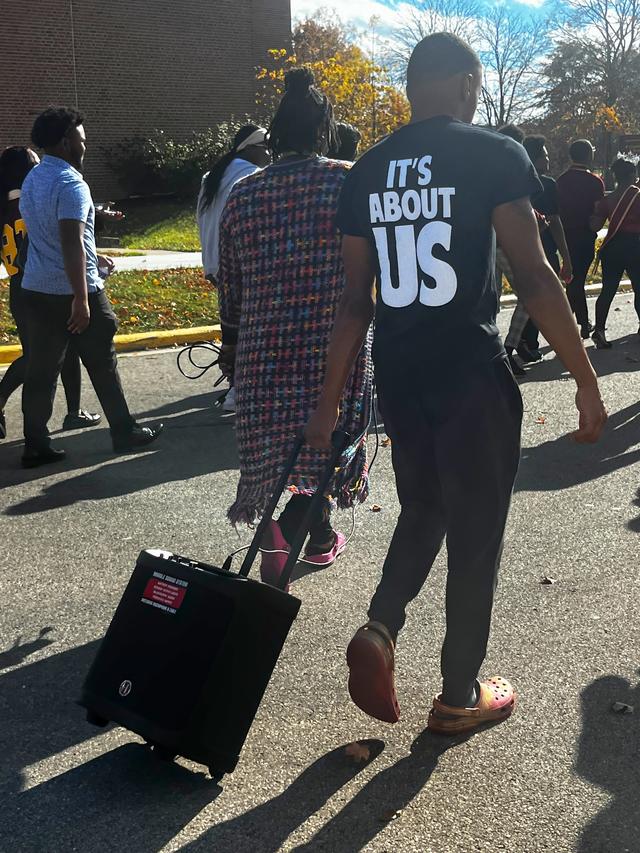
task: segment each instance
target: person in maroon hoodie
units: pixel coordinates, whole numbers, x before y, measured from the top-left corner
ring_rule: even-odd
[[[591,227],[590,220],[596,205],[604,196],[605,190],[603,180],[591,171],[595,150],[590,141],[584,139],[574,140],[570,147],[571,166],[557,180],[557,186],[560,214],[573,267],[573,279],[567,287],[567,294],[572,310],[581,329],[582,338],[587,339],[593,330],[589,320],[585,289],[586,279],[595,254],[595,243],[597,235]]]

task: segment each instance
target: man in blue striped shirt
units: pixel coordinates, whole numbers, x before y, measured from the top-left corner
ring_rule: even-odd
[[[32,132],[32,142],[45,152],[42,162],[29,173],[23,184],[20,209],[29,237],[29,247],[22,285],[27,313],[30,350],[23,394],[25,449],[22,462],[28,468],[63,460],[66,452],[51,445],[47,424],[51,416],[55,388],[67,347],[73,346],[81,357],[109,423],[115,452],[127,452],[154,441],[163,427],[140,427],[129,412],[120,381],[113,339],[118,323],[105,292],[99,267],[104,267],[107,275],[113,268],[113,262],[97,254],[94,231],[95,209],[89,188],[82,176],[86,142],[82,116],[75,110],[63,107],[50,107],[36,119]]]

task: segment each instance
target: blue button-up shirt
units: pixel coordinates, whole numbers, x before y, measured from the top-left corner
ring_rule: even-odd
[[[98,273],[98,264],[95,237],[95,209],[89,188],[81,173],[64,160],[50,155],[45,155],[41,163],[31,170],[24,181],[20,203],[20,212],[25,223],[29,241],[29,245],[22,285],[24,289],[55,295],[71,295],[73,291],[65,270],[59,230],[59,221],[63,219],[77,220],[85,224],[83,240],[86,256],[88,293],[103,290],[103,283]]]

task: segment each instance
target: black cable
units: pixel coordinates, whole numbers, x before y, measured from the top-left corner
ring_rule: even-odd
[[[221,347],[213,342],[196,342],[186,346],[178,353],[177,360],[177,365],[180,372],[185,378],[192,380],[198,379],[205,375],[209,370],[219,364],[219,359]],[[194,358],[195,353],[203,350],[209,354],[213,354],[217,357],[207,364],[199,363]],[[186,371],[184,366],[185,359],[194,369],[200,372],[194,375]],[[224,381],[225,376],[221,375],[214,384],[214,388]]]
[[[376,444],[373,456],[368,467],[368,472],[370,476],[380,448],[379,427],[377,416],[376,399],[377,389],[374,381],[372,388],[372,416],[374,424]]]

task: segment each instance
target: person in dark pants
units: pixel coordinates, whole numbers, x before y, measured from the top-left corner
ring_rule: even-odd
[[[592,337],[597,349],[609,349],[613,344],[605,337],[606,323],[611,304],[619,286],[625,270],[629,276],[634,293],[634,306],[640,322],[640,192],[636,162],[620,156],[611,167],[616,183],[616,190],[597,203],[591,222],[593,228],[598,231],[608,219],[610,225],[600,251],[602,266],[602,289],[596,304],[595,328]]]
[[[51,445],[47,424],[51,416],[57,380],[69,345],[76,350],[85,366],[110,426],[114,452],[127,452],[156,440],[163,425],[153,429],[139,426],[129,412],[120,382],[113,338],[117,329],[117,321],[105,292],[98,270],[99,263],[113,269],[113,262],[97,255],[94,234],[94,207],[89,189],[81,173],[86,146],[82,115],[66,107],[50,107],[36,119],[32,132],[32,143],[45,151],[44,160],[26,176],[19,207],[29,235],[29,248],[22,284],[27,317],[29,355],[23,393],[25,447],[22,463],[29,468],[63,459],[66,452]]]
[[[605,191],[603,180],[591,171],[595,150],[590,141],[583,139],[573,141],[570,147],[571,166],[557,180],[558,199],[561,219],[565,233],[573,268],[573,279],[567,286],[567,293],[572,310],[580,327],[582,339],[587,339],[593,330],[589,321],[585,287],[588,274],[594,259],[595,251],[596,233],[591,226],[590,219],[597,203],[603,199]]]
[[[0,382],[0,439],[6,438],[6,423],[4,408],[10,397],[24,383],[28,354],[28,342],[26,313],[21,285],[24,260],[28,243],[24,221],[20,218],[19,203],[23,181],[32,168],[39,163],[38,155],[30,149],[20,146],[12,146],[5,149],[0,156],[0,257],[10,278],[9,307],[15,323],[23,354],[10,364]],[[80,408],[81,388],[81,377],[80,360],[75,351],[69,347],[61,371],[61,376],[67,404],[67,414],[62,425],[65,430],[95,426],[101,419],[100,415],[87,412]]]
[[[548,175],[550,164],[545,138],[541,136],[527,136],[523,144],[534,166],[542,184],[542,190],[532,198],[532,206],[547,223],[547,227],[541,231],[541,239],[546,258],[555,273],[565,282],[570,282],[573,276],[572,263],[559,213],[558,194],[555,180]],[[526,363],[540,361],[542,356],[539,350],[539,337],[537,328],[529,317],[522,332],[522,339],[517,349],[520,358]],[[562,259],[562,268],[558,259],[558,251]]]
[[[484,659],[505,526],[519,454],[522,402],[496,328],[495,251],[496,237],[513,270],[519,297],[577,381],[580,426],[575,436],[578,441],[596,441],[606,420],[596,378],[581,341],[562,287],[543,253],[530,199],[540,188],[538,177],[524,149],[508,138],[471,125],[481,91],[483,69],[476,53],[456,36],[440,32],[419,42],[408,65],[407,88],[413,119],[362,156],[347,176],[341,195],[337,220],[343,235],[346,284],[334,326],[321,395],[304,433],[312,447],[327,448],[336,420],[340,394],[375,313],[374,358],[385,423],[390,435],[401,513],[368,615],[370,621],[357,631],[347,650],[350,696],[363,711],[389,723],[399,719],[394,676],[395,646],[409,602],[419,593],[445,536],[448,549],[447,630],[442,653],[443,691],[435,698],[427,725],[435,732],[458,733],[509,717],[516,703],[513,687],[500,676],[479,682],[478,673]]]

